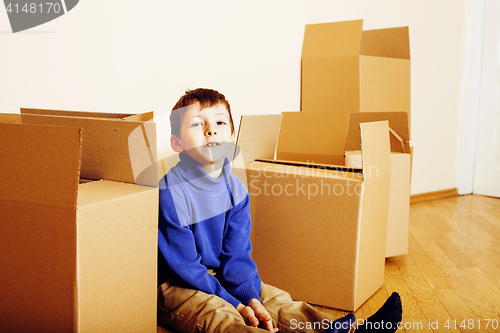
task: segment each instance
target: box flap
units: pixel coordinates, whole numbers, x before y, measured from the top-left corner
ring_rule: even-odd
[[[390,173],[391,167],[390,163],[391,159],[390,155],[389,132],[388,121],[377,121],[379,122],[360,123],[360,128],[362,159],[363,176],[365,180],[374,178],[378,178],[382,176]]]
[[[302,54],[302,59],[309,58],[340,56],[359,55],[362,33],[363,20],[353,20],[355,21],[336,22],[330,23],[314,24],[306,25],[304,39]]]
[[[93,112],[77,111],[57,110],[47,109],[25,108],[21,108],[21,114],[28,114],[51,115],[63,116],[82,117],[105,118],[121,119],[125,117],[132,116],[132,114],[107,113],[103,112]]]
[[[101,204],[104,202],[116,200],[128,196],[132,196],[147,191],[153,190],[152,188],[140,186],[133,184],[103,180],[98,181],[93,181],[84,183],[79,185],[78,198],[77,206],[79,209],[96,205]]]
[[[410,59],[409,31],[408,27],[401,27],[397,28],[393,28],[373,30],[367,30],[362,32],[360,54],[372,56],[397,58],[406,59]]]
[[[276,159],[331,164],[339,164],[343,159],[348,119],[348,112],[344,111],[314,111],[310,112],[283,112],[283,117],[278,142]],[[340,161],[337,157],[341,157]]]
[[[76,207],[78,181],[79,177],[82,131],[78,128],[74,128],[0,123],[0,170],[2,177],[0,184],[0,199],[15,200],[33,202],[44,202],[51,205],[67,207]]]
[[[21,116],[20,114],[8,113],[1,113],[0,116],[0,122],[7,123],[13,123],[20,124],[21,122]]]
[[[400,112],[351,112],[349,118],[349,122],[345,150],[348,151],[360,150],[361,144],[359,133],[359,124],[361,123],[388,120],[391,133],[390,137],[391,151],[396,152],[403,152],[408,153],[409,143],[408,114],[405,110]]]
[[[28,124],[37,124],[73,127],[79,127],[83,129],[83,138],[81,168],[81,178],[96,180],[103,179],[158,187],[156,133],[156,124],[152,122],[130,121],[124,121],[120,119],[115,119],[84,117],[87,113],[81,112],[82,117],[33,114],[22,114],[22,122]]]
[[[154,111],[152,111],[150,112],[138,114],[133,115],[122,118],[123,120],[130,121],[153,121],[154,119]]]
[[[258,158],[274,158],[282,116],[280,113],[276,115],[264,115],[242,116],[238,133],[237,144],[238,149],[235,150],[235,155],[233,161],[233,165],[239,165],[251,162]],[[238,157],[238,152],[241,152]]]

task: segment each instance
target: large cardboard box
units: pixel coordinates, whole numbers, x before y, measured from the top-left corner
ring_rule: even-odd
[[[361,169],[332,164],[328,161],[343,161],[347,128],[347,113],[317,112],[285,112],[281,115],[242,117],[237,143],[241,152],[240,157],[235,158],[232,171],[247,184],[251,199],[253,257],[264,282],[278,287],[290,292],[293,298],[325,306],[354,311],[382,286],[384,275],[390,172],[389,132],[387,122],[364,123],[360,125],[363,165]]]
[[[411,68],[408,27],[362,31],[363,20],[306,25],[301,62],[301,111],[326,111],[337,110],[360,111],[410,111],[410,72]]]
[[[83,113],[78,115],[52,116],[21,117],[27,122],[49,123],[59,126],[19,123],[19,117],[7,116],[0,118],[11,123],[0,122],[0,212],[0,265],[2,269],[0,276],[0,331],[8,332],[156,332],[156,289],[158,189],[150,184],[153,175],[141,177],[140,171],[134,179],[129,154],[140,154],[141,147],[145,156],[156,149],[155,126],[153,122],[114,120],[105,115],[86,117]],[[156,174],[156,170],[150,169],[146,173]],[[137,127],[141,135],[133,135]],[[70,126],[68,118],[74,118]],[[149,147],[143,142],[147,139]]]
[[[411,158],[409,141],[408,118],[407,112],[352,112],[350,115],[349,128],[347,136],[345,166],[360,167],[362,162],[360,149],[361,143],[357,134],[357,128],[360,123],[384,120],[388,120],[389,124],[391,144],[391,178],[387,234],[386,253],[386,257],[408,254],[409,230],[410,179],[411,169]]]

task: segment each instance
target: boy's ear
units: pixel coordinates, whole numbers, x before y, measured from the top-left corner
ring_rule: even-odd
[[[180,139],[174,135],[173,134],[170,138],[171,147],[175,152],[180,153],[183,151],[182,144]]]

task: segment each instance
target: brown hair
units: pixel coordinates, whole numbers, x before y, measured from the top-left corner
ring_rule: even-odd
[[[189,105],[195,104],[196,102],[200,103],[201,110],[203,109],[221,104],[225,106],[228,112],[232,134],[235,131],[230,106],[224,95],[215,90],[203,88],[199,88],[194,90],[187,90],[183,96],[178,101],[173,108],[170,115],[171,135],[178,137],[180,137],[180,129],[183,117]]]

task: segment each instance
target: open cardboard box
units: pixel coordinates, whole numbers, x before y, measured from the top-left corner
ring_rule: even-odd
[[[348,168],[336,162],[344,160],[344,145],[347,132],[347,117],[345,112],[285,112],[281,115],[257,116],[242,116],[237,144],[241,152],[233,164],[233,173],[246,183],[251,197],[252,233],[253,256],[263,281],[290,292],[293,298],[320,305],[354,311],[382,286],[384,277],[385,255],[390,177],[390,160],[389,133],[387,121],[360,124],[363,168]]]
[[[0,218],[2,229],[0,236],[0,263],[2,270],[0,277],[0,326],[6,332],[156,332],[157,234],[158,189],[150,184],[157,171],[139,164],[133,172],[131,159],[156,153],[156,127],[152,121],[112,119],[112,115],[77,113],[54,116],[50,110],[40,111],[47,115],[29,116],[26,109],[22,115],[0,115],[0,173],[2,177],[0,184]]]
[[[301,61],[301,111],[324,111],[339,110],[362,111],[410,111],[410,75],[411,69],[408,27],[403,27],[362,31],[363,20],[306,25]]]
[[[158,188],[158,180],[161,176],[157,167],[156,125],[153,121],[154,112],[139,114],[122,114],[91,112],[52,110],[21,108],[22,124],[32,124],[79,127],[84,129],[82,148],[81,172],[80,179],[100,179],[113,180],[150,186]]]
[[[362,163],[360,147],[361,143],[357,134],[359,123],[385,120],[389,121],[390,136],[391,144],[391,178],[387,234],[386,253],[386,257],[408,254],[409,228],[410,181],[411,167],[411,148],[409,144],[408,116],[407,112],[352,112],[350,115],[349,126],[346,143],[345,162],[345,166],[356,167],[360,167]]]

